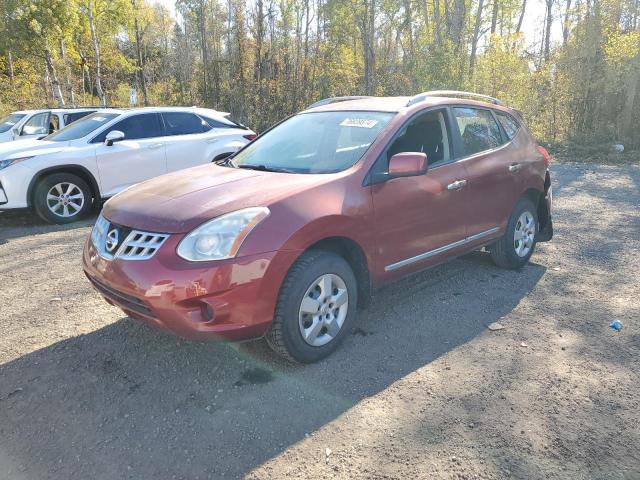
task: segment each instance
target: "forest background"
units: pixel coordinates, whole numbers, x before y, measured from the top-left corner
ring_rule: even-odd
[[[410,95],[432,89],[467,90],[491,95],[522,111],[529,126],[541,141],[554,145],[593,146],[607,151],[615,143],[623,143],[627,150],[640,149],[640,0],[179,0],[156,3],[151,0],[0,0],[0,115],[18,109],[58,106],[92,105],[129,106],[131,89],[136,88],[138,105],[199,105],[226,111],[258,132],[318,99],[342,95]],[[533,36],[522,32],[536,1],[543,14]]]

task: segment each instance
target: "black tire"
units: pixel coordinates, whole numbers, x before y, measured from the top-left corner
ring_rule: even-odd
[[[88,184],[80,177],[70,173],[54,173],[39,181],[35,189],[33,199],[33,205],[36,212],[42,219],[50,223],[59,224],[67,224],[78,220],[87,215],[92,210],[92,191]],[[56,214],[49,208],[48,203],[47,196],[50,190],[55,186],[60,184],[71,185],[75,186],[72,193],[79,196],[78,190],[83,196],[82,203],[79,209],[75,210],[73,206],[67,204],[67,212],[69,212],[69,216],[63,216],[64,212],[64,204],[59,207],[60,214]]]
[[[527,198],[521,198],[517,203],[509,219],[504,236],[489,248],[493,262],[500,267],[510,269],[517,269],[522,267],[527,264],[535,249],[536,242],[535,239],[537,235],[539,227],[537,214],[537,210],[531,200]],[[516,228],[519,224],[520,218],[525,212],[529,212],[535,223],[534,227],[533,242],[525,255],[521,256],[516,252],[516,242],[515,238]]]
[[[350,266],[342,257],[330,252],[318,250],[310,250],[302,255],[294,264],[289,271],[281,287],[275,311],[273,322],[265,337],[268,344],[274,351],[290,361],[302,363],[311,363],[321,360],[334,351],[343,340],[355,320],[358,290],[355,276]],[[341,328],[332,340],[321,346],[313,346],[306,342],[302,335],[299,320],[300,308],[304,295],[317,279],[326,274],[335,274],[344,282],[348,296],[347,313]]]

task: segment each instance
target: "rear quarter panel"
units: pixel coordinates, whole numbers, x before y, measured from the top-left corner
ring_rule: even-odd
[[[530,189],[534,189],[544,193],[544,183],[547,169],[545,164],[543,155],[537,149],[538,144],[532,134],[523,126],[520,130],[517,137],[519,141],[520,162],[523,166],[522,173],[522,189],[523,193]]]

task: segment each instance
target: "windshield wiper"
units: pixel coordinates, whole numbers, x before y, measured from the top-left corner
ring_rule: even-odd
[[[297,173],[297,172],[283,168],[279,168],[269,167],[263,164],[256,165],[246,164],[242,164],[240,165],[236,165],[235,164],[236,168],[245,169],[249,169],[253,170],[269,172],[290,173]]]

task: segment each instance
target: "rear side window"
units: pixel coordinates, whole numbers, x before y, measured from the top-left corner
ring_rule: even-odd
[[[464,155],[470,155],[497,147],[502,144],[502,140],[499,127],[489,110],[466,107],[454,107],[453,112],[460,134],[462,140],[464,151]]]
[[[110,132],[115,130],[122,131],[125,136],[125,140],[130,140],[151,138],[164,136],[161,126],[158,114],[154,113],[148,113],[146,114],[134,115],[126,118],[108,128],[93,139],[91,143],[100,143],[104,142],[106,135]]]
[[[88,115],[91,113],[94,113],[94,111],[83,111],[85,112],[80,112],[68,113],[64,114],[64,121],[65,125],[67,125]]]
[[[167,136],[185,135],[203,133],[208,131],[213,127],[204,120],[195,114],[184,112],[166,112],[161,114],[164,120],[166,132]]]
[[[503,128],[509,140],[513,139],[517,133],[519,126],[518,122],[510,115],[505,113],[499,112],[495,112],[497,118],[499,122]]]
[[[230,121],[225,119],[224,121],[220,120],[217,120],[210,117],[204,117],[203,115],[202,119],[206,121],[206,123],[212,127],[213,128],[241,128],[240,126]]]

